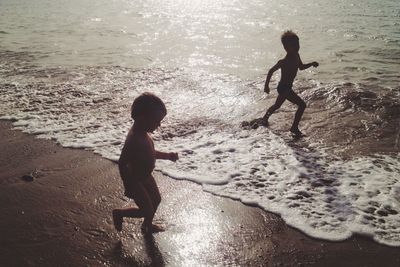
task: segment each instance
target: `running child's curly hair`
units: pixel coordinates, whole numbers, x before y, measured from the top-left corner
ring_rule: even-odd
[[[286,46],[293,44],[298,44],[299,40],[299,38],[293,31],[289,30],[283,33],[281,37],[281,41],[284,47],[288,47]]]
[[[156,111],[160,111],[165,113],[166,115],[167,111],[165,105],[161,99],[152,93],[146,92],[139,96],[134,100],[132,105],[131,108],[131,117],[134,121],[138,116],[148,116],[152,114]]]

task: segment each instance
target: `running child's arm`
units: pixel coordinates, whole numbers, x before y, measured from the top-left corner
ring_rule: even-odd
[[[175,161],[179,159],[178,154],[173,152],[168,152],[170,153],[165,152],[161,152],[156,150],[155,153],[155,158],[158,159],[170,160],[175,162]]]
[[[302,70],[310,68],[311,66],[314,67],[318,67],[319,65],[319,63],[314,61],[314,62],[309,63],[307,64],[303,64],[300,58],[300,55],[299,57],[299,69]]]
[[[277,62],[269,71],[267,75],[267,76],[264,87],[264,92],[268,93],[268,95],[270,91],[269,87],[269,83],[272,76],[275,71],[281,68],[282,62],[282,60],[281,60]]]

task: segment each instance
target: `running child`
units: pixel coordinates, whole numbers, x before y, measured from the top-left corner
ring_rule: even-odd
[[[315,61],[304,65],[299,54],[300,45],[298,36],[293,31],[287,31],[282,34],[281,39],[283,46],[287,53],[285,57],[277,62],[268,72],[264,88],[264,91],[269,94],[270,90],[269,83],[273,73],[279,69],[281,70],[281,78],[277,87],[278,95],[275,102],[267,111],[262,120],[263,125],[267,126],[269,117],[278,109],[279,109],[286,99],[298,106],[293,123],[290,129],[291,132],[297,136],[303,135],[299,128],[299,123],[306,107],[305,103],[292,89],[293,82],[299,69],[302,70],[312,67],[318,67],[319,64]]]

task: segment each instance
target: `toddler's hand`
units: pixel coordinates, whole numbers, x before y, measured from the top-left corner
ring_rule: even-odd
[[[314,61],[313,63],[312,61],[312,66],[314,67],[318,67],[319,65],[319,63]]]
[[[170,154],[169,152],[169,160],[174,161],[174,162],[178,160],[179,159],[178,154],[178,153],[171,152]]]

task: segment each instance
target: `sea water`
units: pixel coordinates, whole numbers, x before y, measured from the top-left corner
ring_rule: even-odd
[[[67,147],[90,149],[108,159],[117,160],[131,122],[129,112],[132,100],[142,92],[149,91],[161,96],[169,111],[160,129],[153,135],[158,150],[179,152],[180,160],[176,163],[157,161],[157,169],[172,178],[189,180],[201,184],[205,191],[231,198],[279,214],[287,223],[311,236],[331,240],[343,240],[356,233],[370,236],[379,243],[400,247],[400,157],[399,153],[400,69],[400,3],[396,1],[314,1],[310,2],[286,1],[202,1],[198,0],[166,1],[92,1],[1,0],[0,5],[0,117],[13,121],[14,127],[42,138],[52,139]],[[273,128],[242,129],[240,122],[261,116],[277,94],[274,89],[269,97],[262,92],[267,70],[285,54],[280,41],[281,32],[290,28],[300,36],[302,62],[318,61],[321,67],[299,72],[294,88],[309,105],[301,125],[307,128],[310,136],[296,142],[285,131],[285,121],[273,121]],[[294,109],[285,102],[280,118],[292,120]],[[271,88],[275,87],[279,76],[278,72],[271,81]],[[319,139],[312,132],[327,133]],[[346,142],[337,141],[342,133]],[[355,149],[345,149],[358,143]]]

